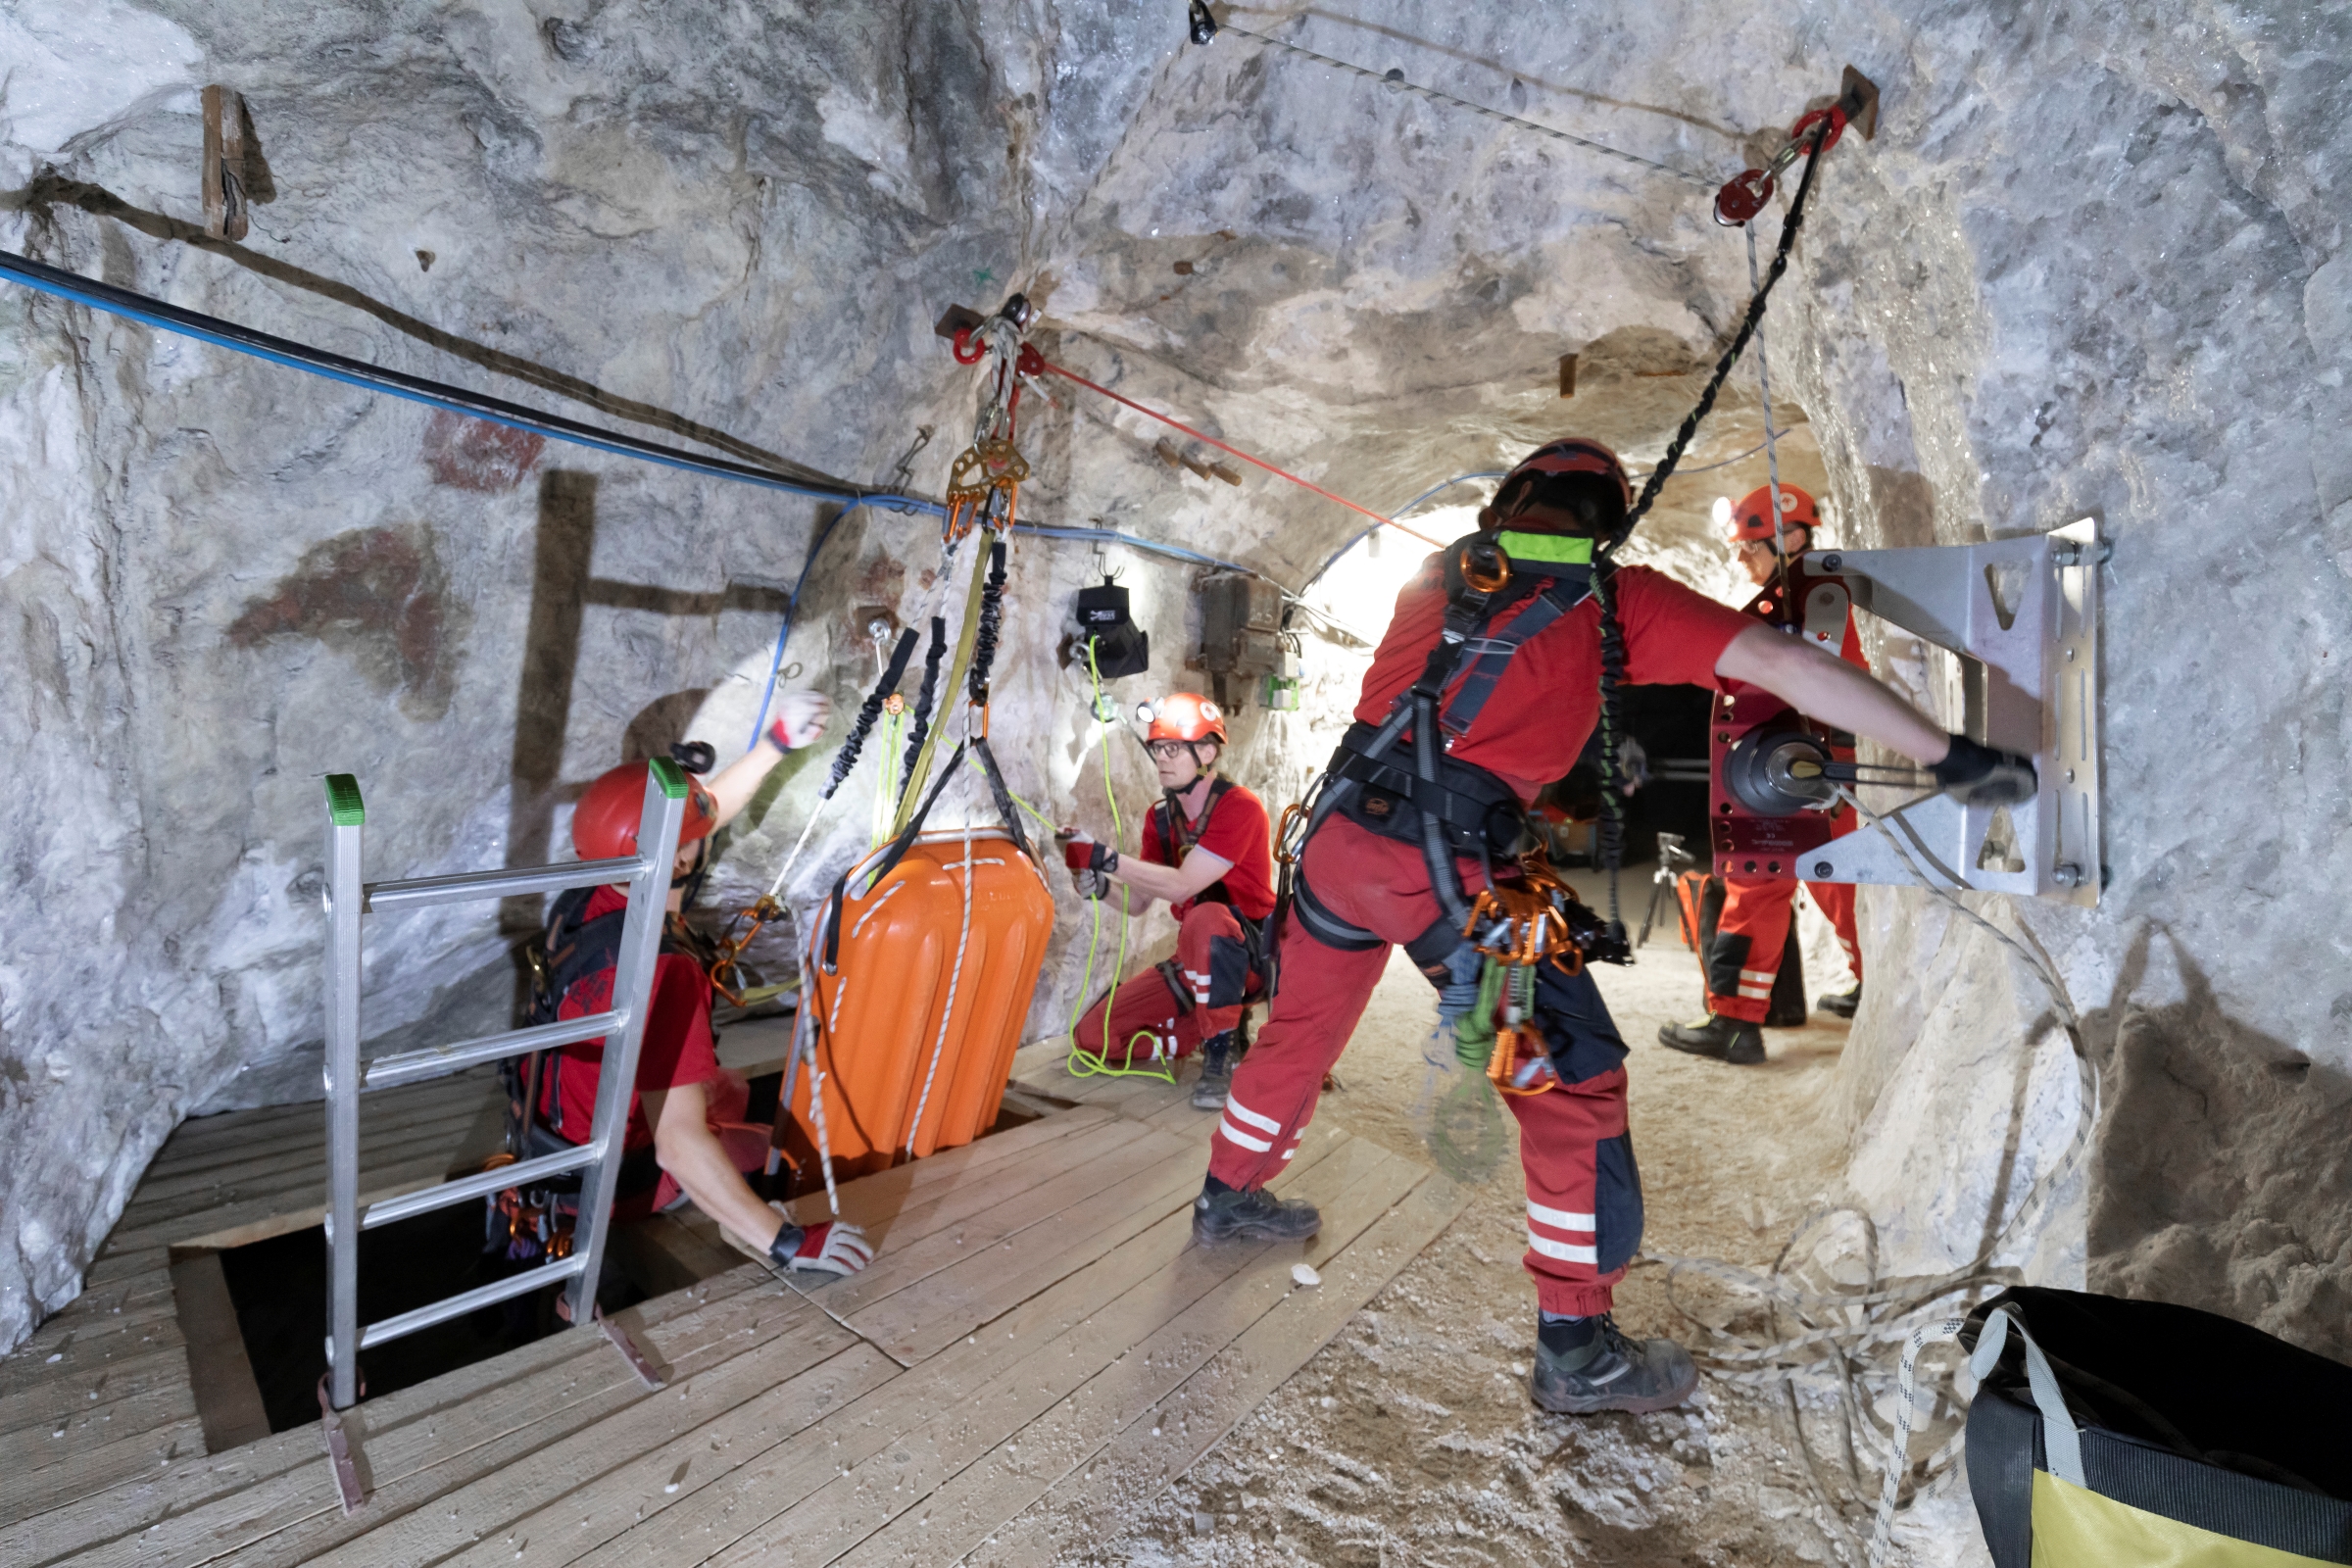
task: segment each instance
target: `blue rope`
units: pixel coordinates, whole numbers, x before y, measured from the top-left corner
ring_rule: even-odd
[[[0,251],[0,276],[45,293],[152,326],[332,380],[599,451],[813,499],[891,504],[906,510],[944,515],[944,507],[918,498],[871,493],[850,485],[793,478],[766,468],[699,455],[360,361],[266,333]]]

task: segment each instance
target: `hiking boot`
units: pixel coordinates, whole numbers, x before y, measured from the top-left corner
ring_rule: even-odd
[[[1191,1105],[1205,1110],[1222,1109],[1227,1102],[1234,1069],[1234,1048],[1238,1033],[1229,1029],[1203,1042],[1201,1056],[1201,1072],[1191,1093]]]
[[[1817,1004],[1821,1012],[1837,1017],[1849,1020],[1855,1016],[1861,998],[1861,987],[1858,982],[1849,991],[1823,996]]]
[[[1761,1064],[1767,1059],[1758,1024],[1719,1015],[1712,1015],[1691,1024],[1667,1024],[1659,1030],[1659,1042],[1670,1049],[1722,1060],[1734,1065]]]
[[[1634,1340],[1622,1334],[1607,1314],[1592,1320],[1596,1329],[1582,1346],[1560,1352],[1547,1348],[1540,1335],[1530,1382],[1533,1403],[1554,1412],[1582,1414],[1607,1410],[1653,1413],[1682,1404],[1695,1390],[1699,1374],[1687,1349],[1669,1339]]]
[[[1313,1236],[1321,1228],[1319,1209],[1303,1200],[1283,1200],[1262,1190],[1215,1190],[1215,1185],[1206,1185],[1194,1204],[1193,1233],[1196,1242],[1212,1243],[1236,1240],[1298,1241]]]

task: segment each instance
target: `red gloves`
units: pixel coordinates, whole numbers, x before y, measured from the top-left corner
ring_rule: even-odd
[[[770,1256],[779,1266],[796,1271],[828,1273],[840,1277],[858,1272],[871,1261],[874,1250],[859,1226],[838,1221],[817,1224],[804,1229],[787,1221],[770,1247]]]
[[[1063,845],[1065,864],[1071,871],[1086,871],[1108,872],[1115,870],[1119,859],[1118,853],[1110,847],[1080,835],[1068,838]]]

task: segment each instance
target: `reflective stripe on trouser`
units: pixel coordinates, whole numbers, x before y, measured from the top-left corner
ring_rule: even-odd
[[[1524,1258],[1544,1310],[1585,1314],[1608,1310],[1612,1288],[1640,1242],[1642,1200],[1626,1127],[1624,1048],[1589,973],[1571,977],[1541,970],[1536,1009],[1568,1086],[1561,1090],[1507,1101],[1520,1123],[1532,1243]],[[1281,935],[1281,983],[1264,1025],[1237,1070],[1226,1112],[1212,1139],[1210,1174],[1234,1188],[1259,1187],[1279,1171],[1311,1119],[1324,1076],[1341,1055],[1388,963],[1388,950],[1345,953],[1313,940],[1295,919]],[[1420,851],[1333,816],[1320,828],[1304,854],[1304,869],[1319,902],[1339,918],[1399,945],[1426,930],[1439,912]],[[1476,862],[1462,861],[1461,872],[1472,887],[1480,883]]]
[[[1087,1051],[1103,1056],[1115,1066],[1187,1055],[1205,1039],[1238,1026],[1242,999],[1257,978],[1248,965],[1242,927],[1229,906],[1200,903],[1188,911],[1179,929],[1175,981],[1186,988],[1185,1005],[1181,1007],[1168,980],[1157,967],[1143,968],[1090,1007],[1077,1026],[1077,1042]],[[1197,988],[1191,979],[1196,972],[1205,978]],[[1105,1003],[1109,1011],[1106,1046]]]
[[[1760,1023],[1767,1015],[1789,931],[1795,881],[1727,875],[1724,900],[1713,942],[1705,957],[1708,1010],[1721,1016]],[[1854,921],[1854,888],[1848,884],[1805,884],[1835,929],[1857,978],[1861,972]]]

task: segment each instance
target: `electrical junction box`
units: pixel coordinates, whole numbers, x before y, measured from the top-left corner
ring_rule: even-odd
[[[1262,677],[1280,674],[1287,651],[1282,628],[1283,601],[1280,587],[1259,577],[1244,572],[1211,571],[1197,581],[1195,592],[1201,615],[1200,648],[1194,663],[1213,676],[1219,702],[1233,707],[1227,692],[1245,690]]]

